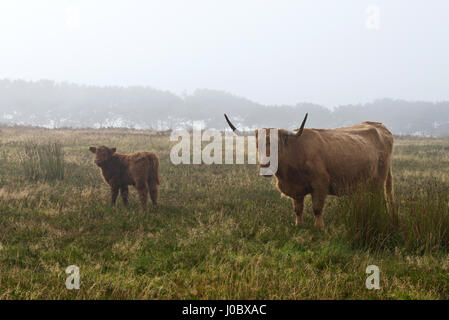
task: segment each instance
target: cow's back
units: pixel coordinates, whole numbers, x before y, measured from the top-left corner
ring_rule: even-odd
[[[347,142],[349,146],[352,143],[363,145],[364,147],[381,149],[391,154],[393,145],[393,137],[391,132],[380,122],[375,122],[367,121],[362,123],[351,126],[325,130],[319,130],[323,133],[329,133],[328,137],[330,144],[339,137],[343,142]]]
[[[310,129],[304,132],[302,139],[305,144],[304,150],[307,150],[307,156],[310,165],[315,170],[317,175],[328,176],[331,193],[339,194],[344,192],[349,185],[360,182],[364,183],[368,180],[382,179],[385,174],[385,168],[389,167],[393,144],[393,137],[391,133],[383,124],[376,122],[364,122],[353,126],[334,129]]]
[[[141,178],[147,181],[153,178],[158,185],[159,183],[159,175],[158,170],[159,164],[159,160],[156,154],[152,152],[139,152],[131,154],[125,155],[128,168],[128,174],[131,179],[135,180]]]

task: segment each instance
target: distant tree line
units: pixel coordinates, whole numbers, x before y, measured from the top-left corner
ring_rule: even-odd
[[[259,127],[297,128],[302,120],[305,113],[309,113],[308,127],[323,128],[333,128],[361,122],[366,120],[383,122],[394,134],[411,135],[440,136],[449,136],[449,101],[435,103],[420,101],[413,102],[401,100],[383,99],[364,104],[339,106],[332,110],[316,104],[306,103],[272,106],[259,104],[244,98],[220,91],[204,89],[197,90],[190,95],[178,96],[170,92],[142,86],[126,87],[106,87],[79,85],[70,83],[58,83],[46,80],[37,81],[9,80],[0,80],[0,123],[11,125],[29,125],[56,128],[68,127],[83,128],[127,127],[141,129],[156,129],[161,130],[191,127],[193,121],[202,121],[205,127],[220,129],[227,128],[222,113],[227,113],[236,125],[244,129]]]

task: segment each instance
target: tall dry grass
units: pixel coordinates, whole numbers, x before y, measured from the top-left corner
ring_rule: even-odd
[[[343,215],[343,223],[345,227],[345,237],[354,247],[358,248],[375,249],[390,248],[396,246],[400,240],[398,235],[399,225],[398,209],[394,205],[388,208],[383,194],[362,187],[358,187],[356,192],[341,199],[339,213]]]
[[[421,184],[421,189],[419,193],[406,195],[402,198],[401,216],[402,220],[401,227],[401,231],[403,238],[403,245],[410,250],[418,253],[440,251],[449,249],[449,186],[436,179],[428,179]]]
[[[57,142],[47,142],[41,143],[34,141],[26,141],[21,144],[21,149],[19,152],[19,162],[23,170],[24,176],[29,181],[43,181],[64,180],[64,152],[61,143]]]
[[[342,216],[346,239],[353,247],[372,250],[385,249],[393,249],[399,246],[411,253],[428,253],[449,250],[449,187],[435,178],[431,179],[424,179],[419,188],[415,193],[405,194],[399,193],[396,198],[391,208],[387,207],[383,194],[376,193],[366,189],[361,188],[350,196],[341,199],[339,212]]]

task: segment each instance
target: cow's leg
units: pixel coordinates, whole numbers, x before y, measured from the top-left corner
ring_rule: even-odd
[[[136,185],[136,189],[138,190],[139,197],[142,209],[143,210],[145,211],[147,208],[147,204],[148,194],[149,190],[148,189],[147,182],[144,180],[140,181],[137,181]]]
[[[129,190],[127,185],[123,185],[120,187],[120,191],[123,202],[126,207],[128,204],[128,198]]]
[[[292,199],[294,210],[296,214],[296,220],[295,225],[298,226],[302,225],[304,224],[303,217],[304,199],[304,197],[297,197],[299,198]]]
[[[119,186],[114,186],[116,185],[112,186],[111,187],[111,205],[114,206],[119,192]]]
[[[324,226],[322,214],[325,203],[326,195],[327,197],[327,193],[325,190],[317,189],[319,190],[314,190],[312,193],[312,204],[313,210],[315,217],[315,227],[321,228]]]
[[[153,205],[153,207],[157,207],[158,193],[158,187],[156,181],[150,181],[149,184],[149,192]]]

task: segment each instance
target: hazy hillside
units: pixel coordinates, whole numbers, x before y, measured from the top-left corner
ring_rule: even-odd
[[[18,124],[51,127],[91,127],[95,128],[106,127],[129,127],[141,129],[164,129],[190,126],[193,120],[204,121],[206,126],[221,129],[225,128],[223,113],[228,113],[240,127],[256,127],[261,126],[291,128],[298,127],[305,113],[309,113],[308,126],[320,128],[336,127],[356,123],[367,120],[384,122],[395,134],[429,135],[436,136],[449,135],[449,101],[434,103],[426,102],[412,102],[400,100],[382,99],[367,104],[338,106],[332,111],[322,106],[303,102],[293,106],[267,106],[221,91],[202,89],[181,97],[169,92],[146,87],[105,87],[87,86],[68,83],[57,83],[45,80],[34,82],[18,80],[0,80],[0,123],[11,125]]]

